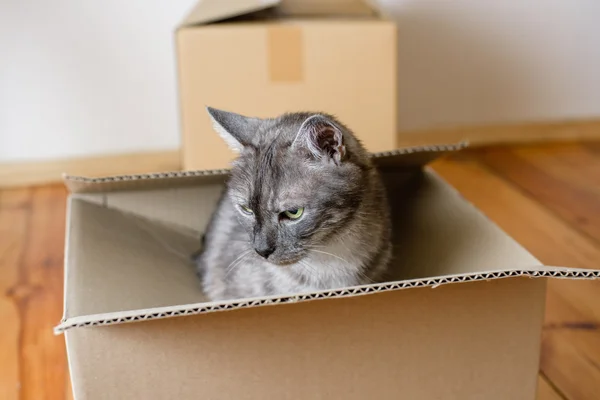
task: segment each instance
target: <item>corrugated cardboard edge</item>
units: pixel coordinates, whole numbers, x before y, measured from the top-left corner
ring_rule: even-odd
[[[146,187],[148,180],[153,182],[160,187],[159,181],[165,181],[165,186],[172,186],[172,184],[167,185],[166,181],[178,181],[182,184],[190,184],[210,176],[224,176],[229,173],[229,169],[217,169],[215,170],[171,171],[154,173],[92,178],[63,174],[64,183],[71,193],[83,193],[117,191],[123,189],[132,189],[137,185]],[[454,144],[447,144],[407,147],[391,151],[379,152],[370,154],[377,165],[381,164],[385,165],[386,160],[396,157],[402,156],[406,163],[415,166],[423,166],[432,161],[449,153],[456,152],[468,147],[468,142],[461,142]]]
[[[67,303],[68,293],[68,274],[69,266],[67,260],[67,256],[70,252],[69,247],[71,242],[70,238],[71,234],[71,221],[72,215],[71,210],[72,206],[72,201],[67,200],[66,203],[66,215],[65,236],[64,251],[63,276],[63,320],[65,319],[64,317],[67,313],[68,301]]]
[[[102,326],[182,316],[194,315],[263,306],[296,303],[333,298],[344,298],[412,288],[427,287],[436,288],[442,285],[467,282],[486,281],[507,278],[523,277],[536,278],[589,279],[600,279],[600,270],[575,269],[560,267],[534,267],[526,269],[510,269],[478,273],[471,273],[445,276],[434,278],[426,278],[350,287],[346,288],[283,296],[274,296],[219,302],[209,302],[120,312],[74,317],[64,320],[54,328],[55,334],[60,334],[70,329],[83,327]]]

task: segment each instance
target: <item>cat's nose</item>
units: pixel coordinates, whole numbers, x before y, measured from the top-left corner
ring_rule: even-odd
[[[275,251],[275,247],[255,247],[255,251],[261,256],[266,259]]]

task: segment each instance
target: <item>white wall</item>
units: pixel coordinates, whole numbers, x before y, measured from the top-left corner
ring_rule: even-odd
[[[1,0],[0,5],[0,161],[36,160],[110,153],[173,149],[179,145],[173,29],[196,0],[112,0],[92,1],[70,0]],[[444,1],[422,0],[378,0],[399,23],[399,125],[404,131],[448,126],[594,117],[600,117],[600,0],[464,0]]]
[[[410,130],[440,127],[579,118],[600,117],[600,0],[449,0],[445,1],[423,0],[378,0],[399,23],[399,123],[401,129]]]
[[[109,153],[175,149],[179,146],[176,80],[174,57],[173,30],[196,0],[0,0],[0,161],[35,160]]]

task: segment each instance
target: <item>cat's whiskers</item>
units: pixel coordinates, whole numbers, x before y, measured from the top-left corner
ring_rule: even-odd
[[[374,280],[369,277],[361,270],[357,270],[358,273],[360,277],[361,277],[365,280],[367,284],[372,284],[376,283]]]
[[[339,272],[356,273],[368,283],[376,283],[370,278],[359,268],[350,271],[342,266],[340,265],[332,264],[330,265],[323,265],[327,268],[334,269]],[[332,256],[343,261],[349,265],[353,265],[351,263],[341,257],[331,253],[323,251],[313,249],[308,246],[306,247],[312,251]]]
[[[306,261],[300,260],[299,259],[298,264],[307,268],[304,268],[309,271],[307,272],[313,273],[317,272],[316,271],[313,266],[312,266],[308,263]]]
[[[301,260],[300,263],[309,274],[308,278],[312,281],[316,281],[318,284],[321,280],[319,278],[319,274],[323,275],[326,271],[331,270],[337,270],[338,274],[329,277],[337,280],[337,285],[344,286],[345,282],[343,280],[339,280],[343,277],[338,272],[342,272],[345,276],[353,274],[350,270],[337,265],[322,264],[319,269]],[[357,272],[371,283],[372,281],[367,277],[360,271]]]
[[[308,263],[308,262],[301,260],[297,263],[305,268],[302,268],[308,273],[307,277],[311,282],[312,283],[318,276],[318,272],[316,268]]]
[[[314,252],[328,255],[336,258],[348,264],[350,264],[351,263],[341,257],[336,255],[335,254],[320,250],[312,249],[309,250],[313,252]]]
[[[226,269],[225,279],[234,269],[237,266],[242,262],[244,257],[248,255],[252,252],[252,249],[250,249],[245,251],[239,256],[231,263],[229,265]]]

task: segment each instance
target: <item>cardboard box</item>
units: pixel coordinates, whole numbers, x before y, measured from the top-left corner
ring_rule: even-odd
[[[207,105],[251,116],[266,117],[299,110],[326,111],[337,116],[351,127],[369,150],[375,152],[397,148],[396,99],[397,64],[396,59],[396,25],[359,0],[234,0],[203,0],[192,10],[176,32],[182,139],[182,165],[187,170],[227,168],[232,157],[222,140],[213,134],[210,120],[203,107]]]
[[[65,276],[65,313],[56,333],[65,333],[71,377],[76,399],[436,399],[534,400],[535,395],[546,284],[546,278],[581,279],[600,278],[600,271],[546,267],[480,213],[424,164],[458,147],[451,145],[401,150],[373,155],[383,173],[393,206],[395,262],[397,281],[303,294],[212,303],[205,300],[187,255],[198,248],[199,239],[220,195],[227,174],[223,171],[180,172],[93,179],[66,177],[69,195]]]

